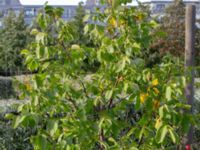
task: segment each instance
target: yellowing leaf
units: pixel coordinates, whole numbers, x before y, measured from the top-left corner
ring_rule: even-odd
[[[160,104],[161,103],[157,100],[154,100],[153,103],[153,107],[155,110],[159,108]]]
[[[155,94],[158,95],[159,94],[159,90],[158,89],[154,87],[153,89]]]
[[[71,46],[71,49],[74,50],[79,50],[80,48],[80,46],[75,44]]]
[[[162,124],[162,122],[160,118],[159,117],[156,121],[155,128],[158,129],[159,129]]]
[[[153,86],[157,86],[159,82],[158,83],[158,79],[154,79],[152,82],[152,83]]]
[[[148,94],[147,94],[144,93],[140,94],[140,102],[144,104],[148,96]]]
[[[117,22],[115,18],[113,16],[109,21],[109,22],[113,27],[117,27]]]

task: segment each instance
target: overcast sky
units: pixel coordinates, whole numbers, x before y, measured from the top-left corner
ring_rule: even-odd
[[[47,1],[48,1],[50,5],[77,5],[80,1],[84,2],[87,0],[20,0],[22,4],[27,5],[41,5],[45,3]]]

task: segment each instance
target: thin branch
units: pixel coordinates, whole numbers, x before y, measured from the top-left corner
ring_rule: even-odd
[[[87,90],[84,84],[81,80],[79,80],[83,88],[83,92],[84,92],[87,98],[89,98]]]

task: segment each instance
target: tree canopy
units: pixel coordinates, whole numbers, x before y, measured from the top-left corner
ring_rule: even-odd
[[[29,34],[27,28],[27,26],[24,21],[24,15],[22,11],[19,15],[16,15],[11,9],[8,14],[3,20],[2,28],[0,30],[0,74],[3,75],[7,75],[14,74],[23,70],[23,62],[22,58],[20,54],[21,50],[25,48],[27,44],[29,38]]]

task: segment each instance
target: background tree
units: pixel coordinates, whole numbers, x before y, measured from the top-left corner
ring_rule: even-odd
[[[22,11],[19,15],[16,15],[11,9],[8,14],[9,15],[5,17],[3,21],[3,26],[1,30],[0,31],[0,72],[1,75],[8,75],[15,74],[18,72],[23,70],[23,67],[22,58],[20,55],[20,51],[26,47],[28,39],[29,39],[29,34],[27,28],[27,24],[26,26],[24,19],[24,15]]]
[[[156,32],[161,32],[165,35],[161,38],[155,39],[155,40],[150,49],[151,50],[150,59],[156,53],[151,53],[153,51],[157,52],[157,54],[159,54],[154,56],[160,56],[155,59],[151,59],[154,60],[159,59],[166,55],[166,53],[172,54],[174,56],[184,58],[185,50],[185,7],[186,7],[182,0],[174,0],[174,1],[171,5],[166,8],[164,16],[161,18],[160,23],[160,27],[156,29],[155,33]],[[199,66],[200,62],[199,58],[200,52],[200,29],[198,26],[196,29],[195,45],[196,53],[195,61],[196,59],[196,65]],[[199,24],[199,20],[197,20],[198,25]],[[197,74],[199,71],[198,70],[197,68]]]
[[[197,20],[197,26],[195,34],[196,33],[195,37],[196,35],[195,41],[195,45],[196,53],[195,57],[196,55],[195,59],[195,63],[197,67],[196,70],[197,70],[196,73],[198,77],[200,74],[200,66],[199,68],[200,64],[200,19]]]
[[[84,21],[87,16],[89,16],[89,11],[87,15],[87,11],[85,7],[84,7],[82,2],[81,1],[76,9],[76,11],[75,15],[72,20],[68,22],[69,25],[73,27],[74,33],[74,40],[70,43],[74,44],[78,44],[84,46],[94,47],[98,47],[98,43],[97,45],[94,41],[95,40],[91,38],[88,33],[84,33],[85,25],[86,27],[87,23],[88,22]],[[89,62],[90,53],[89,51],[85,53],[85,57],[84,62],[85,62],[82,66],[83,69],[89,71],[93,72],[94,71],[98,69],[99,65],[98,61],[96,60],[92,61],[94,62]]]
[[[74,17],[72,21],[68,22],[70,23],[71,26],[72,24],[74,31],[75,29],[76,35],[75,43],[86,44],[86,39],[84,34],[84,30],[85,24],[83,20],[84,16],[86,15],[86,11],[84,7],[82,2],[81,1],[76,9],[76,12]]]
[[[166,34],[166,36],[162,38],[157,40],[154,44],[154,49],[159,49],[160,53],[164,54],[165,53],[170,53],[176,56],[182,56],[184,55],[185,43],[184,45],[185,37],[185,5],[182,0],[175,0],[171,5],[166,8],[164,17],[160,19],[161,23],[159,30],[164,31]]]

